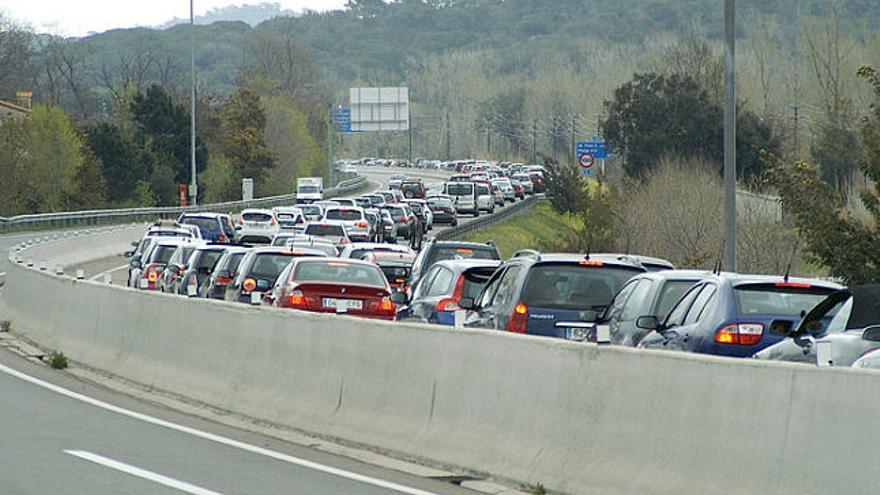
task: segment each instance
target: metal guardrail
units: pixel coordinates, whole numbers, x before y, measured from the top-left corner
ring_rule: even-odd
[[[486,215],[447,229],[437,234],[435,238],[439,240],[453,240],[467,234],[499,222],[504,220],[529,208],[546,199],[544,194],[530,196],[530,197],[520,202],[514,204],[492,215]]]
[[[6,218],[0,216],[0,233],[16,230],[31,230],[117,223],[124,223],[148,220],[175,218],[185,212],[203,212],[207,211],[226,212],[239,211],[246,208],[267,208],[291,204],[295,199],[295,194],[281,195],[254,199],[250,201],[235,201],[202,205],[191,207],[164,207],[96,210],[22,215]],[[359,176],[354,178],[341,181],[336,187],[325,190],[325,194],[330,197],[355,190],[366,184],[366,177]]]

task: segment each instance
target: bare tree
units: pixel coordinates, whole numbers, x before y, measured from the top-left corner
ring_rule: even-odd
[[[76,46],[75,42],[53,37],[44,48],[44,61],[46,73],[56,101],[61,99],[61,92],[59,88],[63,87],[73,99],[76,109],[76,114],[80,117],[84,117],[88,110],[88,94],[89,88],[87,75],[89,71],[85,58],[80,48]]]
[[[12,99],[18,89],[26,89],[28,84],[32,83],[34,76],[32,61],[34,53],[33,33],[26,28],[13,22],[0,11],[0,98]]]

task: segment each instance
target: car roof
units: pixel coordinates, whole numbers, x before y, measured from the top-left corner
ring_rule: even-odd
[[[588,261],[601,262],[605,264],[614,265],[645,271],[645,268],[636,260],[632,258],[624,256],[609,254],[592,254],[588,255],[575,253],[537,253],[537,257],[529,254],[518,256],[522,251],[514,254],[511,260],[520,258],[531,259],[537,262],[575,262]]]
[[[185,245],[200,246],[205,244],[199,240],[195,239],[175,237],[164,237],[157,240],[153,242],[153,246],[180,246]]]
[[[498,268],[503,262],[500,260],[474,259],[453,259],[451,260],[445,260],[436,262],[433,266],[445,266],[457,272],[460,271],[464,271],[475,268]]]
[[[812,278],[788,277],[787,280],[784,276],[778,275],[746,274],[726,272],[722,272],[713,276],[722,281],[728,281],[735,287],[741,285],[760,283],[769,283],[782,284],[786,283],[794,285],[801,284],[801,285],[808,284],[813,286],[837,290],[845,287],[835,282]]]
[[[412,249],[407,246],[398,244],[380,243],[358,242],[348,244],[345,250],[365,249],[381,249],[388,252],[412,252]]]
[[[230,216],[224,213],[206,212],[193,212],[191,213],[183,213],[180,218],[216,218]]]
[[[386,251],[373,251],[368,254],[376,259],[374,260],[389,261],[397,261],[406,262],[411,265],[417,255],[414,253]]]
[[[471,248],[492,248],[497,250],[496,246],[491,244],[461,241],[447,240],[435,240],[430,243],[430,247],[438,247]]]
[[[274,211],[272,209],[256,208],[246,208],[241,211],[242,215],[246,213],[261,213],[269,215],[273,215]]]

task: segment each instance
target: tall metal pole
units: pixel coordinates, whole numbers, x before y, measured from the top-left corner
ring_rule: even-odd
[[[329,187],[334,187],[335,185],[334,177],[335,175],[333,155],[333,105],[328,103],[328,107],[327,115],[328,119],[327,130],[327,142],[328,150],[327,154],[328,172]]]
[[[725,36],[726,40],[725,55],[725,87],[724,120],[724,209],[725,243],[724,268],[734,273],[737,269],[736,255],[737,251],[736,234],[737,230],[736,219],[736,103],[735,80],[735,0],[725,0]]]
[[[191,69],[191,159],[190,167],[191,177],[190,191],[191,205],[196,207],[198,193],[196,173],[196,152],[195,123],[195,114],[196,106],[194,56],[194,15],[193,0],[190,0],[190,13],[191,29],[190,33]]]
[[[451,158],[451,127],[448,107],[446,110],[446,159],[448,162]]]
[[[537,120],[533,118],[532,143],[532,163],[536,163],[536,153],[537,131]]]

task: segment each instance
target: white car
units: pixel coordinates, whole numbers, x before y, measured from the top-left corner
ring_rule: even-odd
[[[492,180],[492,183],[498,187],[502,194],[504,201],[515,202],[516,200],[516,196],[515,191],[511,182],[509,178],[498,178]]]
[[[445,184],[444,191],[452,200],[457,214],[467,213],[471,214],[475,217],[479,216],[480,210],[477,203],[476,186],[474,182],[449,182]]]
[[[245,209],[240,214],[236,228],[238,235],[239,242],[245,244],[271,244],[278,231],[278,222],[275,216],[275,211],[268,209]]]
[[[338,221],[325,220],[320,222],[308,223],[303,233],[316,239],[325,239],[331,241],[338,249],[351,242],[344,222]]]
[[[433,229],[433,214],[426,200],[422,199],[408,199],[403,201],[408,204],[417,204],[421,206],[421,210],[425,213],[426,217],[426,222],[427,224],[426,229],[429,230]]]
[[[277,207],[273,209],[278,224],[279,232],[300,232],[304,229],[305,225],[308,221],[305,217],[300,207]]]
[[[495,202],[495,197],[490,185],[485,183],[477,182],[475,185],[477,199],[476,200],[479,211],[485,211],[491,214],[494,213],[496,201]]]
[[[365,242],[369,241],[371,236],[370,225],[363,208],[348,206],[341,206],[337,207],[329,207],[324,211],[324,221],[337,221],[344,224],[348,235],[352,241],[356,241]]]

